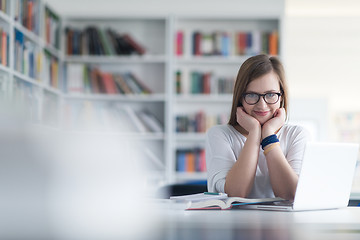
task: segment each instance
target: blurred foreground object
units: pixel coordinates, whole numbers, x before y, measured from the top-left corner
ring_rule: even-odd
[[[125,139],[110,135],[82,134],[67,133],[61,131],[27,123],[9,108],[1,108],[0,121],[0,239],[142,239],[153,235],[148,233],[155,222],[151,217],[150,210],[143,199],[149,196],[142,178],[142,159],[136,158],[136,144]]]

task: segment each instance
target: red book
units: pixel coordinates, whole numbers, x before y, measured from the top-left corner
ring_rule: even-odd
[[[195,55],[198,56],[202,55],[201,50],[201,48],[202,34],[198,32],[196,33],[195,34]]]
[[[241,32],[239,33],[238,34],[238,51],[239,49],[238,53],[241,55],[244,55],[246,50],[247,44],[247,34],[245,32]]]
[[[67,54],[69,55],[73,55],[73,49],[72,45],[73,37],[73,31],[72,29],[68,29],[66,30],[66,34],[67,50]]]
[[[50,44],[50,36],[51,26],[51,22],[50,17],[47,17],[46,20],[46,43]]]
[[[206,94],[210,94],[211,92],[211,73],[209,72],[203,74],[203,93]]]
[[[2,34],[2,39],[1,44],[2,42],[1,50],[2,48],[1,57],[1,63],[5,66],[7,66],[7,35],[5,31],[3,31]]]
[[[200,171],[202,172],[206,172],[206,164],[205,151],[206,150],[202,149],[200,151]]]
[[[32,26],[33,10],[33,3],[32,1],[28,1],[28,8],[27,23],[26,27],[30,30],[32,31]]]
[[[109,73],[102,73],[103,80],[104,86],[106,93],[111,94],[116,94],[118,93],[117,88],[113,79],[112,75]]]
[[[181,56],[183,55],[183,44],[184,40],[183,42],[184,35],[183,31],[179,30],[178,32],[177,30],[176,37],[176,55]]]
[[[131,47],[133,47],[137,53],[141,55],[145,54],[146,51],[144,47],[139,44],[128,34],[124,34],[123,37],[125,41],[131,45]]]

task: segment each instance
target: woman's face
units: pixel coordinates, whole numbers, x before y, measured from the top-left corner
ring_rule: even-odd
[[[257,119],[260,123],[262,125],[270,119],[272,118],[276,110],[276,109],[280,108],[281,96],[278,101],[274,104],[269,104],[264,101],[264,97],[260,97],[259,101],[253,105],[248,104],[242,97],[242,104],[246,112],[253,117]],[[280,93],[280,87],[278,77],[273,71],[271,72],[251,81],[247,87],[245,93],[254,93],[258,94],[273,93]],[[256,98],[256,95],[252,95],[253,96]],[[249,96],[251,99],[251,95]],[[274,97],[277,98],[277,96]]]

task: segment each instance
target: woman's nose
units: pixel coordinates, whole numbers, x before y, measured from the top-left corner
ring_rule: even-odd
[[[260,98],[256,105],[261,106],[267,106],[267,104],[264,99],[265,98],[261,97]]]

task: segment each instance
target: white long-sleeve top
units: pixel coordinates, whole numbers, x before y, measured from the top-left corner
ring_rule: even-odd
[[[215,192],[225,192],[224,190],[225,180],[228,173],[237,159],[243,147],[246,140],[245,136],[238,132],[235,128],[227,124],[225,125],[216,125],[208,130],[206,136],[206,155],[207,177],[208,191]],[[277,134],[280,144],[280,146],[287,160],[294,171],[299,174],[306,142],[309,141],[310,135],[308,131],[302,127],[294,125],[285,124],[279,131]],[[251,198],[263,198],[274,197],[265,156],[264,157],[263,150],[260,148],[255,178],[253,187],[248,197]]]

